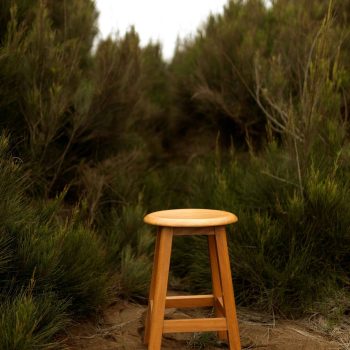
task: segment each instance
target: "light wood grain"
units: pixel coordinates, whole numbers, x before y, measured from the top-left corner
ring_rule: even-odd
[[[218,255],[217,250],[216,241],[214,236],[208,236],[208,242],[210,262],[211,269],[212,283],[213,294],[216,299],[222,299],[222,289],[221,285],[219,268],[218,263]],[[216,317],[220,317],[224,316],[224,306],[218,302],[214,304],[214,309]],[[222,331],[217,333],[220,340],[227,340],[227,331]],[[217,305],[219,303],[221,307]],[[214,231],[215,234],[215,228]]]
[[[151,316],[151,322],[148,350],[160,350],[163,330],[165,303],[167,289],[170,260],[173,234],[171,228],[162,228],[160,232],[158,255],[154,288],[154,294],[152,311]]]
[[[185,308],[202,307],[213,306],[214,304],[214,297],[211,293],[211,295],[201,295],[179,296],[170,296],[166,297],[166,308]]]
[[[174,227],[173,230],[174,236],[183,236],[202,235],[213,235],[215,234],[214,227]]]
[[[227,323],[227,328],[229,344],[229,350],[241,350],[239,331],[236,312],[231,272],[229,256],[227,242],[226,232],[224,227],[216,227],[215,230],[215,235],[218,254],[219,268],[220,272],[222,289],[223,295],[223,302],[225,310],[225,314]]]
[[[222,331],[227,329],[226,322],[225,318],[200,318],[196,319],[189,319],[169,320],[165,320],[164,323],[163,333],[168,333],[189,332],[199,332],[218,331]]]
[[[229,212],[217,210],[201,209],[172,209],[174,210],[169,210],[154,212],[146,215],[144,219],[145,223],[153,225],[171,227],[195,227],[216,226],[220,226],[230,224],[238,221],[237,217],[233,214]]]
[[[151,308],[153,303],[154,295],[154,290],[157,271],[158,261],[159,252],[160,232],[160,228],[157,229],[157,234],[155,247],[153,265],[151,281],[149,294],[149,298],[148,307],[145,320],[145,324],[144,343],[148,345],[150,333],[151,311]]]

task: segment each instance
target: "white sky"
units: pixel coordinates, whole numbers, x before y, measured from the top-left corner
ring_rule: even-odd
[[[153,42],[160,41],[163,47],[163,54],[166,59],[171,58],[173,54],[177,37],[183,38],[191,34],[195,34],[200,25],[205,21],[210,13],[222,13],[224,6],[228,0],[95,0],[96,6],[99,12],[99,23],[100,35],[104,38],[111,34],[118,32],[123,36],[125,32],[133,24],[140,37],[142,46],[146,45],[151,38]]]

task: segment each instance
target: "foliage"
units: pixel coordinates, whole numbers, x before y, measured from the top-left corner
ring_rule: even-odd
[[[118,280],[118,290],[120,295],[126,297],[145,297],[147,293],[151,269],[151,249],[154,239],[148,228],[143,224],[142,219],[146,212],[140,201],[137,205],[127,204],[121,207],[121,212],[117,212],[113,207],[110,211],[105,212],[104,216],[98,220],[99,230],[103,235],[109,251],[109,260],[113,270],[119,272]]]
[[[221,141],[225,146],[233,143],[240,148],[244,146],[260,148],[266,137],[265,129],[270,119],[266,112],[267,105],[276,113],[287,112],[282,103],[302,106],[310,102],[303,100],[302,91],[312,79],[318,76],[316,71],[310,72],[310,59],[325,49],[329,51],[323,64],[330,64],[341,57],[341,64],[348,68],[348,61],[345,57],[348,49],[348,39],[343,44],[339,38],[347,38],[348,26],[344,24],[348,19],[347,2],[334,1],[330,15],[333,19],[332,30],[327,32],[327,48],[315,45],[315,36],[324,35],[324,31],[321,26],[328,10],[328,1],[302,1],[297,4],[291,0],[275,1],[271,8],[266,8],[263,1],[257,0],[229,1],[224,10],[223,14],[210,16],[194,38],[180,42],[170,67],[173,79],[172,88],[173,105],[171,122],[174,132],[188,130],[203,133],[203,129],[210,129],[214,134],[220,131]],[[348,118],[348,71],[344,71],[339,83],[343,91],[343,112]],[[202,138],[202,147],[206,147],[209,142],[207,138]],[[177,132],[180,143],[187,141]],[[304,78],[308,79],[305,86],[301,85]]]
[[[324,164],[313,162],[306,171],[303,196],[299,193],[297,175],[293,168],[293,159],[286,157],[286,153],[273,144],[259,158],[237,161],[231,158],[223,157],[221,166],[217,163],[215,172],[208,172],[211,162],[206,160],[193,165],[191,171],[197,185],[187,184],[193,190],[189,202],[190,207],[211,207],[235,212],[239,216],[239,221],[230,234],[230,249],[237,302],[294,314],[307,309],[317,300],[321,300],[346,287],[349,282],[348,252],[350,243],[349,220],[350,215],[348,174],[343,172],[341,163],[336,163],[330,171],[325,171]],[[184,286],[193,291],[209,292],[210,288],[210,275],[208,263],[207,242],[200,236],[189,243],[188,238],[179,244],[175,255],[174,270],[183,280]]]
[[[64,221],[58,215],[61,205],[62,197],[50,202],[32,202],[25,194],[28,184],[28,178],[23,169],[8,152],[8,139],[3,135],[0,139],[1,150],[0,161],[0,192],[2,196],[0,211],[1,232],[0,245],[0,306],[2,316],[1,321],[1,349],[30,349],[38,346],[55,347],[52,337],[66,325],[69,313],[84,314],[95,310],[110,299],[110,274],[107,267],[106,255],[100,240],[94,233],[73,217]]]
[[[123,36],[118,35],[101,40],[93,50],[97,13],[91,0],[61,1],[3,0],[0,13],[0,127],[3,133],[0,139],[0,312],[0,349],[56,348],[61,345],[54,340],[55,333],[63,330],[70,318],[94,312],[110,300],[112,294],[128,298],[143,298],[148,291],[154,234],[141,220],[147,211],[181,207],[207,207],[233,211],[239,216],[239,222],[230,233],[230,249],[238,303],[294,314],[333,304],[335,296],[341,295],[343,304],[336,313],[344,313],[349,304],[350,198],[349,186],[350,152],[348,133],[349,103],[349,1],[278,0],[268,9],[261,0],[229,0],[221,15],[211,15],[193,38],[180,41],[174,59],[168,64],[162,60],[160,44],[151,42],[143,48],[134,27]],[[172,268],[183,289],[206,291],[211,288],[205,237],[175,239]],[[205,339],[198,339],[192,345],[201,346]]]
[[[144,49],[140,49],[138,34],[132,29],[122,38],[109,38],[99,43],[93,58],[90,53],[95,15],[90,1],[81,0],[65,8],[54,1],[46,6],[42,1],[33,6],[28,18],[21,18],[23,14],[17,6],[11,6],[7,32],[0,48],[0,73],[3,78],[0,85],[0,99],[1,127],[11,130],[17,153],[28,161],[34,186],[32,190],[37,195],[51,197],[60,192],[69,184],[70,188],[69,194],[74,201],[80,196],[76,189],[80,186],[79,171],[84,163],[94,167],[99,163],[126,149],[143,149],[147,157],[147,139],[150,132],[157,132],[150,125],[156,124],[161,125],[160,118],[165,109],[166,94],[164,64],[161,60],[159,46],[150,44]],[[81,30],[90,23],[90,30],[81,36]],[[68,19],[62,23],[61,12],[67,12]],[[159,148],[156,138],[150,143],[150,147]],[[79,7],[84,7],[84,11],[78,11]],[[56,31],[56,26],[62,29]]]
[[[37,348],[54,349],[60,348],[60,343],[52,341],[53,336],[67,325],[67,315],[65,311],[67,306],[64,302],[58,301],[54,295],[46,294],[35,297],[31,295],[30,290],[19,294],[13,299],[8,298],[0,307],[1,312],[0,327],[0,344],[2,349],[7,350],[24,350]]]

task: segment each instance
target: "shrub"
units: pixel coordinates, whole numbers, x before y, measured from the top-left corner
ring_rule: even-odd
[[[238,215],[239,221],[230,233],[230,249],[237,300],[239,303],[295,313],[306,310],[317,300],[323,300],[336,290],[340,290],[346,286],[349,280],[348,254],[350,241],[349,221],[350,215],[348,180],[344,178],[342,165],[337,164],[330,168],[329,163],[311,164],[306,172],[303,196],[299,193],[297,177],[293,166],[294,162],[283,149],[276,148],[276,143],[259,156],[241,162],[227,158],[217,161],[216,170],[212,171],[213,162],[207,159],[192,167],[192,194],[189,207],[209,207],[232,211]],[[210,289],[210,276],[206,241],[200,238],[194,238],[191,245],[186,240],[178,243],[174,264],[176,274],[183,278],[187,289],[206,292]]]
[[[136,205],[130,204],[122,206],[121,212],[114,209],[106,212],[104,216],[99,220],[99,230],[103,236],[108,251],[109,263],[112,270],[116,272],[117,276],[117,291],[121,296],[128,297],[143,297],[147,294],[152,262],[150,259],[155,235],[150,234],[150,229],[146,227],[142,221],[145,210],[140,202]]]
[[[53,347],[57,345],[53,338],[56,333],[63,330],[69,315],[85,315],[95,310],[110,300],[110,275],[105,251],[101,242],[93,231],[85,226],[74,216],[64,221],[58,214],[61,207],[62,197],[50,202],[34,203],[25,194],[28,178],[21,168],[9,154],[7,147],[8,141],[3,135],[0,139],[1,150],[0,159],[0,173],[2,202],[0,208],[1,235],[0,240],[0,308],[2,312],[0,336],[0,347],[6,349],[27,349],[39,346]]]
[[[57,297],[46,293],[34,298],[28,290],[19,294],[13,298],[9,297],[6,301],[0,304],[1,317],[0,320],[0,348],[6,350],[25,350],[38,348],[49,349],[56,349],[61,348],[60,343],[53,340],[53,337],[65,327],[68,325],[68,317],[66,312],[67,304],[61,300],[57,300]]]

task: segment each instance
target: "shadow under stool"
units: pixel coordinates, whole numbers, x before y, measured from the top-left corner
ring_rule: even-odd
[[[144,219],[145,223],[157,226],[157,234],[151,283],[150,287],[148,308],[146,318],[144,342],[148,345],[149,350],[161,350],[162,335],[166,333],[191,332],[203,332],[216,331],[220,340],[227,340],[230,350],[241,350],[238,324],[237,319],[232,280],[225,225],[237,222],[237,217],[233,214],[225,211],[202,209],[176,209],[155,212],[146,215]],[[212,294],[206,295],[176,296],[167,296],[167,289],[173,236],[183,236],[185,235],[206,235],[208,239],[210,261],[212,280]],[[205,306],[214,306],[215,318],[204,318],[164,320],[165,308],[207,307]]]

